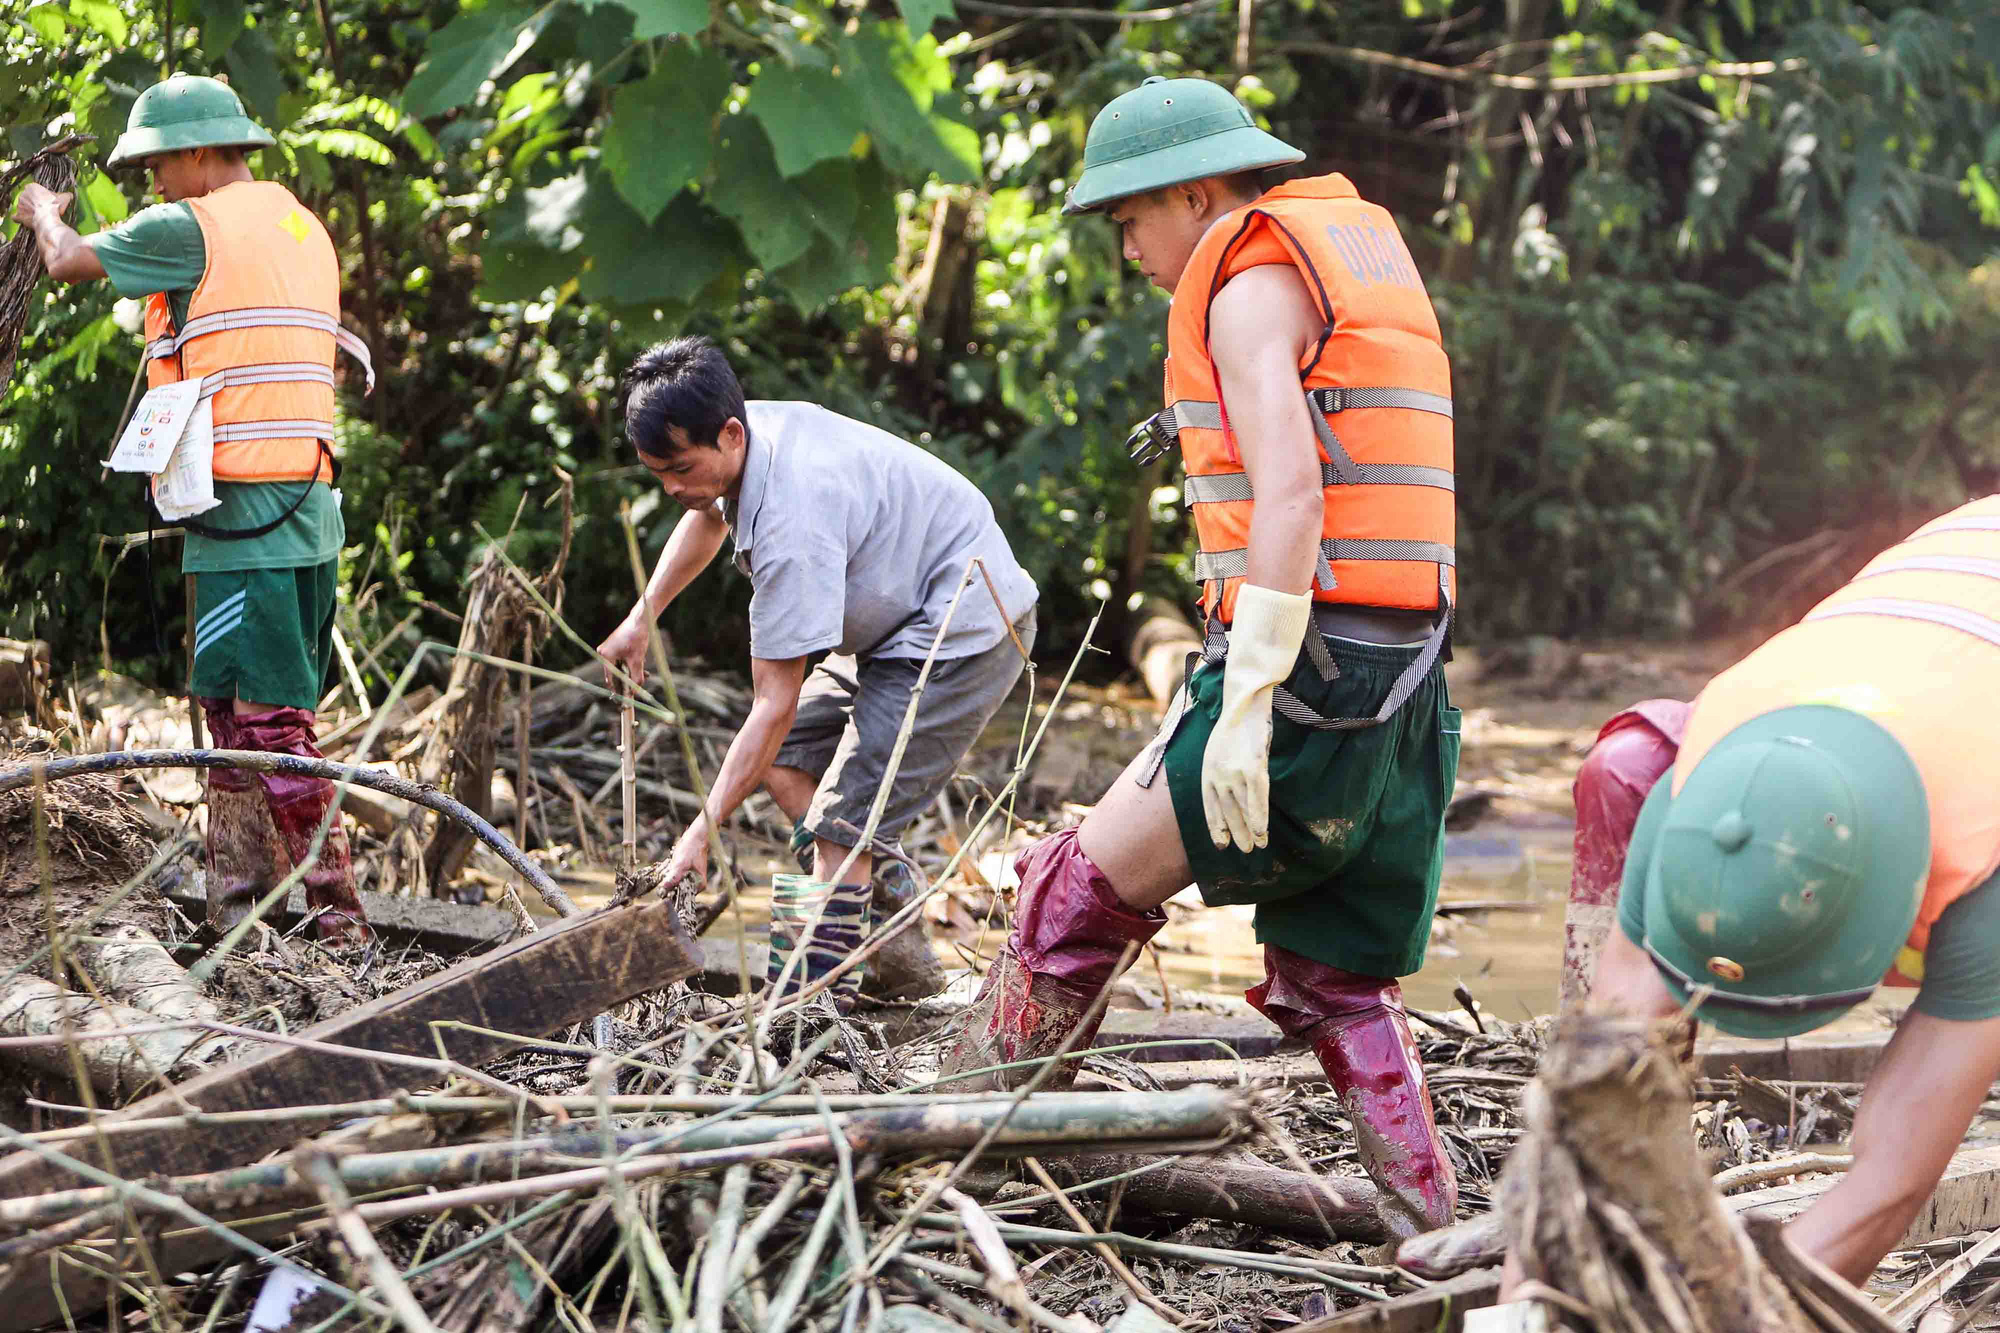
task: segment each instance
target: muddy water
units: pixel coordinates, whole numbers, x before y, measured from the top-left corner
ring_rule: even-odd
[[[1554,1010],[1563,937],[1563,910],[1569,874],[1569,830],[1563,827],[1491,830],[1449,839],[1440,915],[1424,970],[1403,982],[1409,1003],[1422,1009],[1455,1009],[1454,988],[1463,983],[1487,1011],[1510,1020]],[[1158,966],[1171,985],[1238,995],[1264,978],[1262,951],[1253,934],[1251,907],[1204,908],[1191,890],[1168,907],[1171,920],[1156,939]],[[741,930],[760,942],[768,931],[770,873],[791,869],[789,865],[746,859],[741,868],[748,881],[740,906],[715,924],[710,934],[731,939]],[[997,928],[982,938],[938,941],[946,966],[965,966],[967,950],[991,957],[1003,938]],[[570,881],[578,900],[594,906],[604,891],[586,874]],[[1452,904],[1497,901],[1529,909],[1451,913]],[[1138,975],[1149,982],[1158,974],[1150,959],[1139,964]]]

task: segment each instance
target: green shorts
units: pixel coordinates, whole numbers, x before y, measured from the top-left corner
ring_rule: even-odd
[[[197,573],[195,579],[195,646],[192,693],[202,697],[228,698],[315,710],[331,675],[337,559],[308,566]]]
[[[1405,976],[1421,968],[1442,869],[1443,814],[1456,781],[1462,715],[1450,705],[1442,668],[1435,666],[1397,713],[1377,727],[1351,731],[1314,731],[1273,713],[1269,844],[1251,853],[1213,847],[1201,794],[1201,759],[1220,710],[1223,669],[1204,665],[1191,678],[1187,708],[1166,747],[1164,768],[1184,849],[1203,898],[1210,905],[1254,903],[1256,938],[1326,964],[1369,976]],[[1420,648],[1379,646],[1328,638],[1339,677],[1326,683],[1302,652],[1286,688],[1325,717],[1373,716]]]

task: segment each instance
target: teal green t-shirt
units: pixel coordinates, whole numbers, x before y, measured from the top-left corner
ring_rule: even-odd
[[[2000,1016],[2000,874],[1994,875],[1949,905],[1932,927],[1925,953],[1924,976],[1911,1007],[1933,1017],[1957,1021],[1978,1021]],[[1634,944],[1642,945],[1646,937],[1645,879],[1665,818],[1673,772],[1669,770],[1642,809],[1630,842],[1618,908],[1619,927]]]
[[[185,324],[193,293],[207,269],[205,238],[191,207],[185,203],[162,203],[141,210],[115,226],[86,238],[120,297],[139,300],[164,291],[176,325]],[[315,483],[295,514],[267,535],[242,539],[217,539],[188,531],[182,561],[185,573],[309,566],[336,558],[345,536],[338,492]],[[284,514],[298,498],[301,483],[217,483],[214,489],[221,505],[194,520],[205,526],[223,531],[253,529]]]

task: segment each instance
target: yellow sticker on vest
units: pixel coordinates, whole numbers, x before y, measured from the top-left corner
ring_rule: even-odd
[[[310,234],[309,227],[302,213],[294,208],[278,223],[279,227],[289,233],[297,243],[303,244]]]

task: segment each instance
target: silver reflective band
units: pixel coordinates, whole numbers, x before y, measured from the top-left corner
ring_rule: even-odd
[[[1363,480],[1323,417],[1349,410],[1398,409],[1425,411],[1453,419],[1453,403],[1449,397],[1405,387],[1358,387],[1334,387],[1306,390],[1304,395],[1312,411],[1315,432],[1334,463],[1341,481],[1352,485]],[[1152,462],[1176,443],[1182,428],[1218,430],[1226,427],[1221,403],[1217,401],[1182,399],[1137,426],[1127,436],[1128,454],[1141,465]],[[1392,484],[1436,484],[1428,481]]]
[[[211,398],[223,388],[254,384],[304,382],[320,383],[330,387],[335,383],[333,371],[322,364],[310,362],[270,363],[253,366],[230,367],[210,374],[204,380],[201,397]]]
[[[1309,390],[1307,396],[1322,413],[1338,413],[1342,411],[1387,408],[1427,411],[1450,418],[1454,416],[1452,399],[1445,396],[1418,390],[1396,387],[1333,387]]]
[[[1884,598],[1869,598],[1813,611],[1805,618],[1807,622],[1852,615],[1875,615],[1931,623],[1956,629],[2000,647],[2000,622],[1976,613],[1940,604],[1910,599]]]
[[[228,424],[216,427],[212,436],[217,443],[269,439],[313,438],[331,440],[335,438],[332,428],[327,422],[308,420],[280,420]]]
[[[1356,464],[1359,484],[1427,486],[1455,492],[1455,477],[1447,470],[1415,465],[1393,464]],[[1253,494],[1247,473],[1233,472],[1186,477],[1184,485],[1184,506],[1191,507],[1200,504],[1251,501]],[[1346,484],[1330,461],[1321,460],[1320,467],[1322,487],[1331,487]]]
[[[170,339],[157,340],[149,349],[155,358],[176,354],[192,339],[220,332],[257,328],[283,327],[312,329],[331,335],[337,346],[362,364],[365,375],[365,392],[371,393],[376,381],[371,358],[367,345],[332,317],[321,311],[292,307],[247,307],[241,309],[221,311],[193,318]],[[169,351],[158,350],[163,344],[169,345]]]
[[[1320,544],[1321,556],[1328,561],[1357,560],[1404,560],[1455,566],[1455,556],[1452,547],[1433,542],[1389,539],[1323,539]],[[1204,583],[1214,580],[1247,577],[1247,547],[1214,552],[1202,551],[1195,556],[1193,581]]]
[[[1699,988],[1709,992],[1700,1002],[1700,1008],[1714,1007],[1771,1013],[1800,1013],[1823,1009],[1851,1007],[1870,997],[1876,989],[1875,984],[1856,990],[1819,995],[1755,996],[1715,990],[1713,981],[1698,981],[1671,964],[1653,948],[1649,936],[1642,946],[1658,970],[1667,978],[1691,993]]]
[[[1881,566],[1864,570],[1856,577],[1856,581],[1888,574],[1916,571],[1961,573],[2000,580],[2000,560],[1947,555],[1923,555],[1895,560]]]

